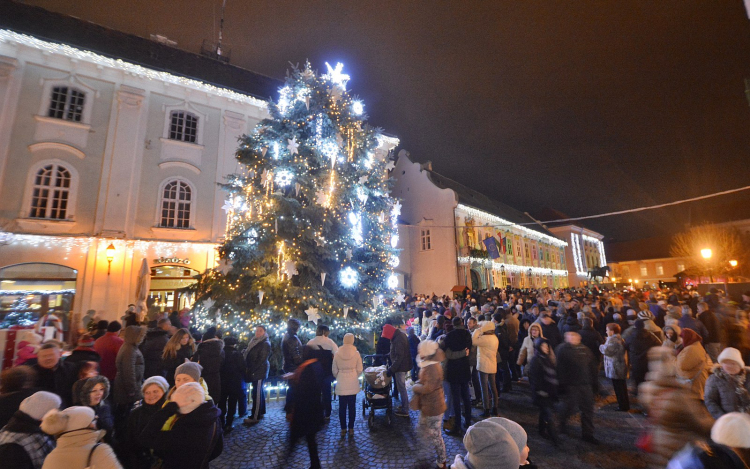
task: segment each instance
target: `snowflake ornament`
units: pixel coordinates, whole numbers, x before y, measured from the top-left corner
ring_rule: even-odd
[[[312,322],[317,325],[318,321],[320,318],[320,316],[318,312],[318,308],[311,307],[304,311],[306,313],[308,317],[308,321]]]
[[[393,161],[389,161],[385,167],[387,171],[391,171],[395,168],[395,164]]]
[[[327,195],[325,191],[321,189],[316,192],[316,202],[318,205],[325,206],[327,203],[328,199]]]
[[[209,310],[214,306],[215,302],[213,299],[209,298],[202,302],[202,307],[207,310]]]
[[[298,274],[298,270],[297,270],[295,262],[291,260],[288,260],[284,262],[283,271],[283,273],[287,275],[290,279],[293,276]]]
[[[294,139],[287,139],[288,143],[287,148],[289,152],[293,155],[298,154],[298,151],[299,143],[296,142],[296,138],[292,138]]]

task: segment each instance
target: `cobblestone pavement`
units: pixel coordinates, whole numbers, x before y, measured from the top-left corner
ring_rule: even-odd
[[[630,413],[616,412],[616,402],[608,380],[602,379],[603,387],[610,395],[597,401],[595,417],[596,436],[603,442],[598,447],[581,441],[579,419],[571,420],[569,436],[561,436],[561,445],[557,448],[537,435],[537,413],[530,400],[528,386],[523,382],[514,384],[514,391],[501,396],[500,415],[519,422],[529,434],[530,459],[541,468],[612,468],[648,468],[648,457],[634,448],[635,441],[648,424],[644,416],[635,410]],[[332,419],[317,436],[320,456],[323,468],[434,468],[434,457],[421,443],[416,432],[418,412],[411,412],[411,418],[395,417],[391,427],[386,426],[385,410],[377,410],[374,428],[369,431],[366,420],[362,418],[362,393],[357,400],[357,418],[354,437],[340,438],[340,427],[338,421],[338,402],[334,400]],[[226,436],[223,454],[210,464],[212,469],[290,468],[309,468],[309,460],[306,443],[302,439],[287,459],[288,442],[288,428],[280,401],[267,404],[267,415],[259,424],[249,428],[242,425],[241,419],[236,420],[234,431]],[[449,462],[453,461],[455,455],[465,453],[461,438],[444,435]],[[474,408],[474,414],[479,420],[480,410]]]

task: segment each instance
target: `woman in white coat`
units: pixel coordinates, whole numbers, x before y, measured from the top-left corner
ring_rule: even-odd
[[[499,341],[495,333],[495,325],[490,321],[482,323],[479,328],[472,333],[472,344],[477,347],[477,370],[479,370],[484,411],[484,416],[497,415],[497,409],[499,401],[499,397],[495,380],[495,375],[497,371],[497,353],[499,345]],[[490,387],[492,391],[493,405],[490,410],[489,393]]]
[[[337,381],[335,394],[339,397],[339,416],[341,428],[341,437],[345,436],[347,429],[351,437],[354,433],[354,427],[356,400],[356,396],[360,389],[359,378],[363,371],[363,363],[361,357],[354,344],[354,335],[348,332],[343,339],[343,344],[334,355],[332,367],[332,372]],[[346,415],[347,409],[349,413],[348,428]]]

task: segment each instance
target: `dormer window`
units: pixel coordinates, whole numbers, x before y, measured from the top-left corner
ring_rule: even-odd
[[[50,103],[48,110],[48,117],[66,120],[76,122],[82,122],[83,114],[85,99],[85,93],[80,90],[73,87],[65,86],[56,86],[52,88]]]

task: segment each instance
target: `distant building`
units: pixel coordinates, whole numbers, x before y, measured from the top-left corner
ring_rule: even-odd
[[[567,287],[568,283],[565,248],[569,244],[537,225],[525,225],[532,220],[522,213],[433,171],[430,163],[422,164],[413,162],[402,149],[392,174],[395,180],[393,196],[402,199],[400,238],[399,246],[402,250],[397,271],[403,278],[402,286],[415,293],[447,294],[455,286],[466,286],[477,289],[511,286],[518,288]],[[498,258],[491,260],[487,244],[497,249]]]
[[[614,243],[607,245],[609,256],[609,264],[611,277],[610,281],[617,285],[631,285],[635,287],[652,286],[658,286],[663,283],[673,284],[678,282],[677,274],[684,271],[688,265],[687,259],[671,257],[670,252],[671,237],[661,236],[632,241]]]

